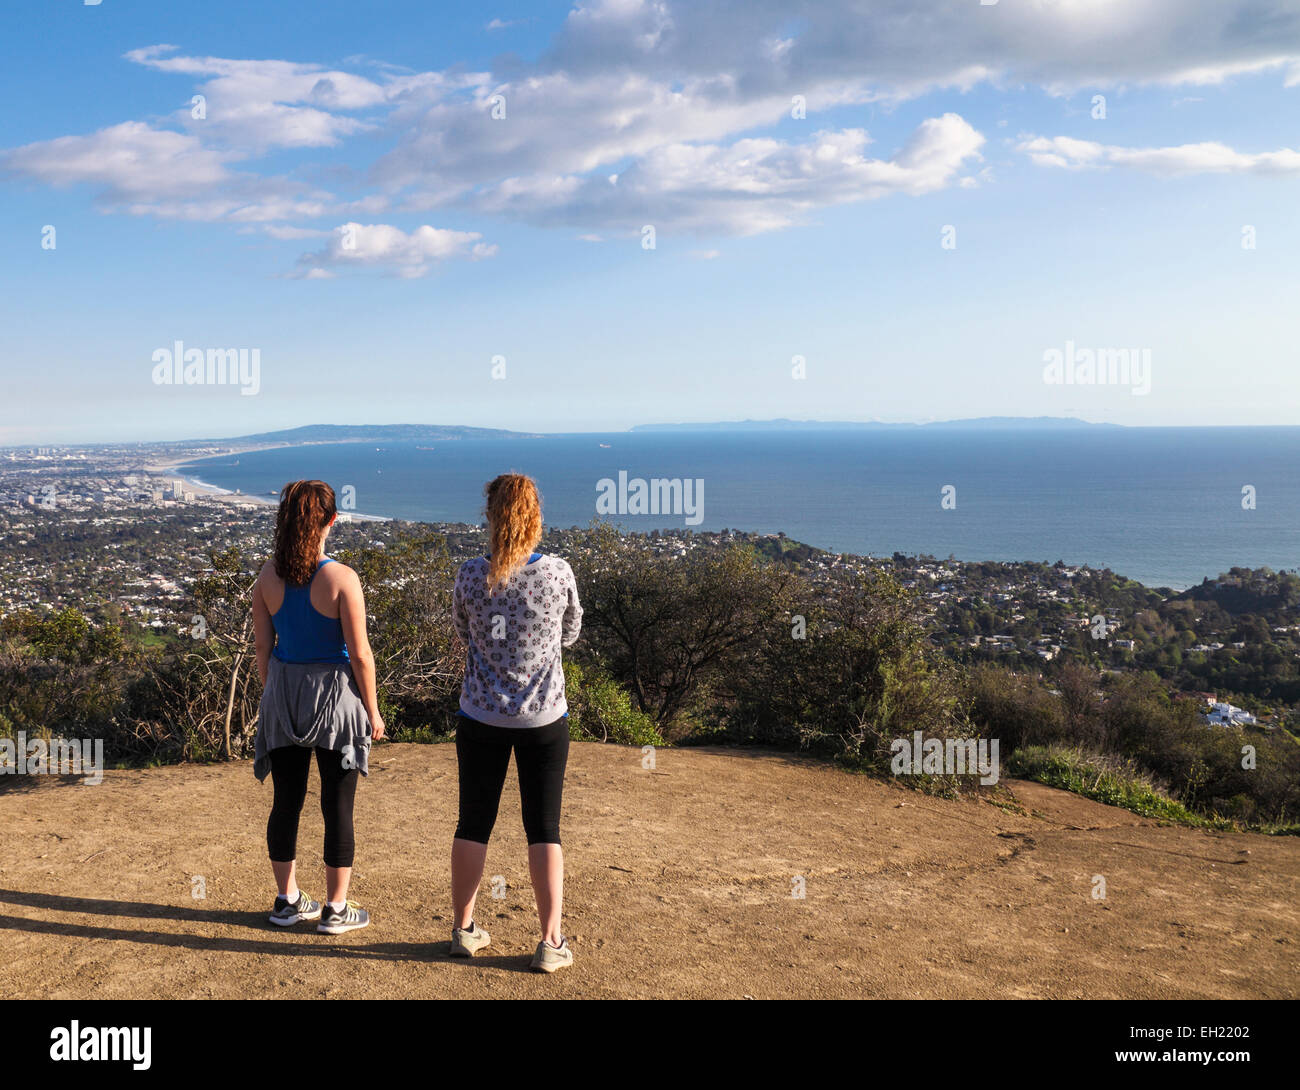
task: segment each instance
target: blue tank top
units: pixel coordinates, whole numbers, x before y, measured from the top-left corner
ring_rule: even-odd
[[[286,580],[283,604],[271,617],[278,640],[271,654],[276,658],[285,663],[336,664],[348,664],[349,659],[340,618],[327,618],[312,605],[310,597],[311,580],[304,586],[291,586]],[[332,560],[324,557],[318,564],[316,571]]]

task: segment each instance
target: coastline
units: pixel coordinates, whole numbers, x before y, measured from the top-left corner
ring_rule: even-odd
[[[184,481],[187,489],[208,499],[240,506],[246,505],[253,506],[278,507],[279,498],[235,491],[212,484],[181,468],[213,458],[309,445],[333,445],[328,443],[300,443],[280,443],[239,447],[200,457],[172,458],[147,464],[143,470],[153,475],[177,477]],[[339,511],[339,521],[382,522],[394,521],[391,516],[349,511]],[[365,442],[362,440],[345,440],[342,442]]]
[[[1165,458],[1162,485],[1171,485],[1168,531],[1139,492],[1108,463],[1091,487],[1093,493],[1106,493],[1114,506],[1096,510],[1102,523],[1079,525],[1088,504],[1061,505],[1043,487],[1052,485],[1040,472],[1026,492],[1006,470],[1021,453],[1018,445],[996,437],[979,445],[1000,456],[989,480],[997,489],[964,493],[982,502],[964,503],[950,536],[946,526],[912,526],[907,512],[918,510],[917,524],[929,517],[922,493],[872,485],[892,463],[874,463],[875,473],[864,478],[873,507],[870,533],[849,515],[809,500],[811,513],[804,519],[803,497],[787,486],[770,501],[749,485],[729,443],[714,461],[711,440],[683,442],[695,473],[720,479],[739,499],[725,515],[718,506],[709,527],[782,536],[822,552],[864,556],[898,550],[907,555],[955,556],[965,563],[1048,563],[1061,559],[1070,565],[1110,570],[1149,589],[1182,592],[1235,566],[1290,568],[1295,560],[1277,552],[1278,528],[1270,523],[1259,537],[1249,514],[1231,518],[1241,505],[1234,480],[1203,483]],[[474,473],[481,445],[484,466],[542,472],[550,468],[547,521],[560,526],[585,525],[591,515],[580,486],[589,462],[593,477],[627,464],[648,477],[655,467],[682,473],[676,438],[636,444],[607,439],[596,449],[601,433],[579,433],[541,447],[511,445],[495,455],[496,444],[477,444],[443,463],[438,456],[409,453],[370,454],[371,440],[215,444],[153,452],[149,470],[181,476],[190,490],[216,502],[262,506],[277,500],[268,490],[296,476],[322,476],[330,480],[353,480],[353,463],[376,475],[362,491],[375,510],[345,513],[354,520],[433,523],[476,520],[466,498],[479,489]],[[818,437],[796,443],[797,448],[828,446],[831,454],[853,453],[860,446],[877,459],[894,448],[893,438],[824,442]],[[1261,454],[1287,455],[1300,446],[1298,438],[1268,443],[1263,451],[1232,446],[1244,474]],[[1058,442],[1034,441],[1067,470],[1079,464],[1079,441],[1067,437]],[[936,473],[949,472],[943,459],[968,441],[939,436],[924,446]],[[1206,535],[1199,516],[1186,515],[1207,500],[1221,501],[1218,532]],[[630,514],[610,519],[630,531],[668,530],[681,523],[668,518],[658,525]],[[743,443],[770,470],[784,448],[763,438]],[[1163,453],[1164,440],[1127,439],[1123,451]],[[1270,478],[1258,482],[1285,498],[1284,482]],[[968,490],[982,483],[978,473],[963,465]],[[1183,454],[1196,437],[1181,437],[1170,448]],[[293,453],[300,445],[323,449],[302,456]],[[228,482],[221,487],[205,479],[210,473]],[[266,494],[229,493],[240,486]],[[431,491],[427,502],[420,490],[427,478]],[[1061,515],[1050,525],[1042,510]]]

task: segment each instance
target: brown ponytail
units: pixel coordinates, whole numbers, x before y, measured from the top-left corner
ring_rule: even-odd
[[[502,587],[525,562],[542,537],[542,515],[540,498],[535,482],[529,477],[519,474],[504,474],[496,478],[485,487],[486,511],[490,541],[489,590],[493,592]]]
[[[282,490],[276,524],[273,562],[276,573],[289,584],[300,586],[309,583],[316,570],[323,530],[333,521],[336,511],[334,490],[326,483],[318,480],[301,480],[286,484]]]

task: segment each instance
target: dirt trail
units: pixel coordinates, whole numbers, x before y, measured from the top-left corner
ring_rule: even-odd
[[[469,963],[449,961],[448,851],[455,818],[455,755],[452,746],[389,745],[378,748],[358,796],[358,861],[353,894],[374,916],[370,929],[331,939],[307,927],[277,932],[265,920],[272,897],[263,839],[271,787],[257,784],[249,763],[108,772],[102,785],[0,777],[0,998],[302,997],[1053,997],[1058,998],[1295,997],[1300,994],[1300,840],[1170,828],[1036,784],[1010,782],[1025,815],[975,801],[947,802],[784,754],[723,750],[661,750],[654,771],[643,769],[638,749],[575,743],[566,790],[567,926],[576,954],[575,968],[546,978],[526,972],[537,930],[512,769],[486,873],[505,877],[505,898],[482,894],[477,915],[493,936],[492,947]],[[300,832],[301,883],[319,899],[324,894],[315,772]],[[1106,899],[1092,897],[1094,875],[1105,877]],[[805,880],[804,899],[791,897],[795,875]],[[198,875],[206,898],[191,896]]]

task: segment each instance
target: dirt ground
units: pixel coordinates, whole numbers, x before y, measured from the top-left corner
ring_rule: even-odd
[[[644,769],[639,749],[573,744],[565,803],[566,921],[576,965],[549,978],[526,971],[537,932],[513,769],[507,785],[476,916],[492,935],[492,946],[468,963],[449,961],[448,857],[456,806],[455,754],[452,746],[388,745],[375,749],[370,776],[357,793],[358,856],[352,896],[373,914],[370,928],[339,937],[318,935],[311,924],[280,931],[266,921],[273,895],[263,836],[272,791],[255,781],[250,762],[109,772],[98,787],[46,777],[0,777],[0,998],[427,998],[604,997],[1279,998],[1300,996],[1300,839],[1174,829],[1037,784],[1009,781],[1024,815],[978,801],[946,802],[789,755],[728,750],[660,750],[655,770]],[[319,900],[324,893],[315,771],[299,840],[300,883]],[[488,883],[503,876],[504,897],[493,898]],[[1094,875],[1105,879],[1105,899],[1094,899]]]

